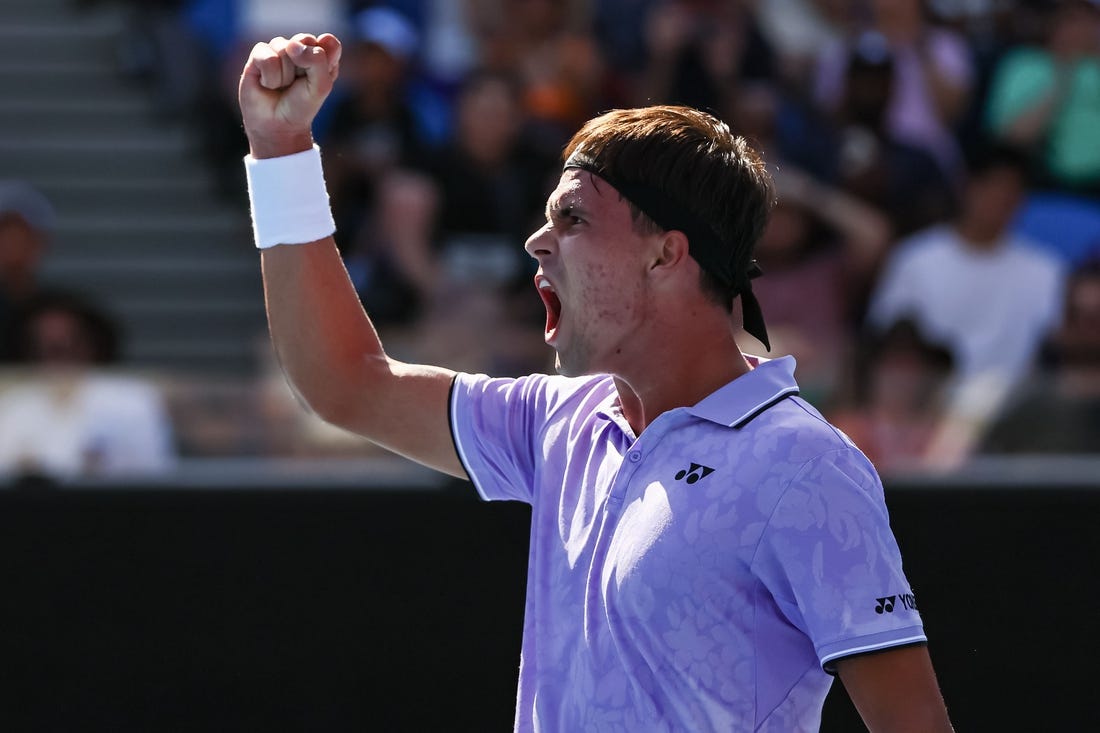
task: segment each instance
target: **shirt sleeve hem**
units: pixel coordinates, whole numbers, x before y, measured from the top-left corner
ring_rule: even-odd
[[[835,674],[835,663],[838,659],[880,651],[891,648],[926,643],[927,639],[922,627],[916,626],[871,635],[829,644],[819,650],[820,662],[824,671],[830,674]]]
[[[452,439],[458,459],[468,478],[482,500],[487,502],[491,500],[486,494],[475,477],[475,473],[471,470],[470,463],[463,448],[456,422],[457,411],[456,404],[459,395],[458,382],[461,375],[457,374],[452,379],[448,400],[448,420]]]

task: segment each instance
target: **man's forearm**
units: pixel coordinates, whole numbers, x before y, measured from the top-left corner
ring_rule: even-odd
[[[263,251],[262,260],[265,300],[272,340],[280,362],[293,386],[314,411],[327,420],[340,423],[340,414],[350,395],[362,395],[372,364],[384,364],[385,354],[375,330],[362,307],[331,237],[311,244],[274,247]]]

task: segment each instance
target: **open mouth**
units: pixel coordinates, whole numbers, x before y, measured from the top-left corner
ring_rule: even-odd
[[[548,343],[555,335],[561,314],[561,302],[549,280],[543,274],[537,274],[535,278],[535,284],[546,309],[547,314],[544,334],[544,338]]]

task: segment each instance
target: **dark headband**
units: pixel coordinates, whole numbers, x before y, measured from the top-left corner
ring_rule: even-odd
[[[736,297],[740,296],[742,300],[743,323],[745,331],[760,341],[770,352],[770,345],[761,309],[752,291],[751,280],[763,274],[755,260],[751,260],[745,270],[737,271],[731,255],[732,248],[724,244],[713,228],[698,219],[653,186],[617,180],[588,156],[576,151],[565,163],[564,169],[574,168],[587,171],[603,179],[665,231],[678,230],[687,236],[690,254],[703,269]]]

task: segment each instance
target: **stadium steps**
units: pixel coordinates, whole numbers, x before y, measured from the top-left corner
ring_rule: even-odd
[[[24,178],[41,189],[56,206],[60,220],[42,272],[46,283],[78,290],[98,299],[120,322],[125,337],[125,363],[140,368],[244,374],[254,372],[264,327],[258,258],[252,246],[247,214],[240,202],[220,199],[212,172],[200,157],[197,142],[185,124],[158,119],[148,90],[117,73],[116,48],[126,29],[123,4],[103,3],[82,10],[74,0],[0,0],[0,42],[8,51],[0,62],[0,178]]]

